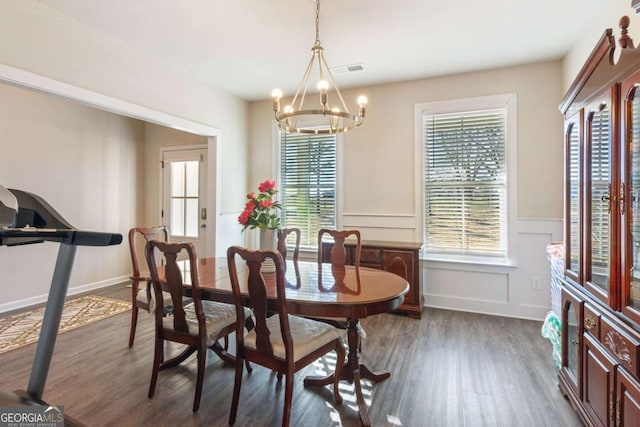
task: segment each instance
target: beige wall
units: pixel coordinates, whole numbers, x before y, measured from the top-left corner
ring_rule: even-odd
[[[0,84],[0,156],[0,184],[6,187],[20,189],[38,194],[46,200],[71,224],[80,229],[126,233],[128,229],[142,220],[142,200],[144,133],[144,122],[100,111],[58,98],[6,85]],[[0,312],[5,304],[19,300],[25,303],[48,292],[59,244],[46,243],[12,248],[0,246]],[[82,247],[78,249],[70,286],[95,284],[128,275],[129,263],[127,243],[118,246],[102,248]]]
[[[246,102],[221,90],[207,85],[180,72],[169,64],[161,63],[134,50],[128,46],[38,2],[13,1],[3,2],[0,17],[0,63],[9,66],[157,111],[206,125],[220,130],[221,184],[226,190],[220,195],[220,211],[227,212],[242,204],[246,186],[246,171],[248,106]]]
[[[370,100],[365,123],[359,128],[344,135],[342,167],[343,179],[343,214],[415,216],[419,222],[420,213],[414,197],[420,176],[415,169],[416,151],[414,129],[414,109],[416,104],[424,102],[507,93],[517,93],[517,152],[518,200],[517,216],[523,218],[562,218],[563,153],[562,148],[562,120],[557,107],[562,96],[561,65],[559,61],[554,61],[488,71],[435,78],[343,91],[344,99],[354,102],[359,94],[365,93]],[[251,103],[251,159],[251,172],[250,181],[254,184],[267,177],[276,177],[272,167],[272,114],[270,101]]]
[[[185,121],[196,128],[215,129],[217,148],[215,159],[221,167],[213,169],[218,179],[214,184],[223,190],[217,194],[216,212],[227,213],[242,205],[247,186],[248,120],[248,102],[189,77],[170,65],[153,59],[37,1],[3,1],[0,20],[0,79],[30,86],[33,82],[45,91],[55,90],[88,105],[95,105],[143,119],[161,118],[153,121],[170,127],[181,126]],[[61,100],[46,101],[42,105],[29,101],[35,95],[30,93],[8,101],[2,96],[2,111],[10,111],[14,104],[29,103],[25,112],[40,113],[37,120],[26,119],[21,122],[13,116],[0,116],[0,134],[12,129],[19,135],[18,122],[29,131],[40,133],[27,143],[15,138],[0,141],[0,147],[11,143],[12,157],[1,156],[0,183],[24,188],[33,181],[37,190],[43,187],[58,188],[56,193],[43,191],[42,195],[54,205],[70,210],[60,212],[79,228],[115,229],[124,233],[133,225],[149,221],[149,212],[159,210],[150,199],[143,206],[142,184],[145,180],[142,161],[145,127],[143,123],[83,107],[54,104],[52,114],[44,106]],[[0,311],[11,308],[1,304],[6,301],[21,306],[42,301],[49,285],[51,268],[56,256],[45,245],[36,245],[31,248],[14,248],[11,256],[0,259],[0,286],[11,288],[11,293],[1,292]],[[101,262],[113,252],[115,258],[105,266],[82,254],[99,249],[79,250],[71,286],[90,286],[113,281],[128,274],[129,264],[126,245],[99,254]],[[14,280],[26,267],[16,260],[28,257],[50,257],[37,276],[29,279],[33,286],[17,286]],[[239,243],[240,235],[229,214],[215,218],[224,228],[224,244]],[[27,167],[24,162],[39,158],[43,154],[39,169]],[[62,143],[54,153],[51,140]],[[90,167],[78,167],[78,160],[85,160]],[[146,151],[143,155],[158,158],[159,154]],[[156,136],[161,132],[154,128],[149,131]],[[33,173],[42,169],[42,176]]]

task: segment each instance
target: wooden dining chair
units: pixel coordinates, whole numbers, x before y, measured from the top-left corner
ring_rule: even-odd
[[[144,250],[146,243],[152,240],[168,241],[168,232],[166,226],[162,225],[148,228],[146,227],[137,227],[129,229],[128,238],[132,264],[131,287],[131,295],[132,311],[129,340],[129,348],[134,344],[139,308],[149,312],[152,310],[152,298],[154,298],[151,283],[151,278],[148,272],[141,272],[138,255],[144,256]],[[162,294],[165,307],[171,304],[170,294],[165,292]]]
[[[236,359],[219,344],[218,340],[227,336],[234,331],[237,317],[235,307],[231,304],[202,300],[199,283],[197,255],[193,243],[169,243],[152,240],[146,244],[145,255],[151,275],[156,301],[162,301],[162,292],[168,292],[171,297],[171,313],[166,315],[166,307],[156,303],[155,312],[155,348],[152,375],[148,394],[149,398],[153,398],[159,371],[177,366],[197,350],[197,376],[193,412],[197,412],[199,408],[206,361],[207,349],[212,349],[222,360],[235,364]],[[164,360],[164,341],[183,344],[187,346],[183,352],[169,360]],[[184,282],[191,286],[191,302],[183,306]],[[155,253],[158,249],[164,262],[164,277],[160,277]],[[239,310],[244,319],[251,316],[249,309]],[[186,261],[177,261],[182,252],[186,252]],[[180,269],[179,262],[186,264],[184,269]],[[242,325],[238,330],[242,333]]]
[[[281,255],[286,261],[288,252],[287,239],[290,234],[293,234],[295,238],[295,242],[293,248],[293,254],[292,259],[294,262],[298,262],[301,237],[301,230],[295,227],[291,227],[278,230],[278,239],[277,248]]]
[[[352,265],[356,268],[359,268],[361,255],[361,236],[359,230],[348,230],[320,229],[318,233],[318,268],[319,286],[322,282],[323,245],[326,236],[328,236],[334,241],[329,254],[330,258],[329,262],[333,268],[342,269],[347,265]],[[337,318],[323,317],[314,319],[321,321],[326,322],[340,329],[347,329],[347,319]],[[348,253],[345,244],[346,238],[355,237],[355,248],[352,255]],[[358,328],[360,338],[357,349],[361,350],[362,342],[362,338],[366,337],[366,333],[359,323]],[[334,286],[339,286],[339,283],[335,283]]]
[[[287,237],[292,234],[295,238],[294,242],[292,259],[295,272],[296,282],[295,284],[286,284],[299,288],[301,285],[301,281],[298,263],[300,246],[301,236],[301,229],[294,227],[290,228],[285,228],[278,231],[277,248],[285,262],[284,265],[285,273],[287,269],[287,263],[286,263],[288,252]]]
[[[333,390],[336,403],[340,404],[342,400],[338,386],[340,374],[344,362],[345,352],[340,331],[328,324],[288,314],[285,292],[284,264],[282,256],[278,251],[255,251],[233,246],[228,249],[227,256],[229,271],[238,321],[236,325],[236,370],[232,404],[229,420],[230,425],[234,424],[239,403],[243,372],[243,360],[248,360],[285,375],[285,390],[282,426],[289,426],[294,380],[294,373],[331,351],[336,351],[337,355],[335,378]],[[254,316],[255,328],[245,336],[241,333],[244,305],[248,302]],[[275,272],[269,273],[261,272],[262,261],[271,259],[275,265]],[[241,258],[242,276],[238,275],[237,257]],[[275,301],[275,307],[271,304],[269,300]],[[273,309],[277,313],[270,316]]]
[[[333,239],[333,245],[330,252],[330,263],[334,266],[339,266],[343,267],[348,264],[359,267],[361,254],[361,236],[359,230],[346,230],[320,229],[318,233],[318,262],[319,264],[323,262],[323,248],[322,243],[326,235],[329,236]],[[350,258],[345,246],[345,240],[353,235],[356,240],[356,244],[353,256],[354,259],[349,264]]]

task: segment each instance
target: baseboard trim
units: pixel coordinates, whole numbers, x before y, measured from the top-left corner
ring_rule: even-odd
[[[424,306],[429,307],[457,311],[471,312],[474,313],[539,321],[543,321],[550,308],[548,307],[525,305],[519,305],[489,301],[466,299],[425,294],[424,297],[425,302]]]
[[[125,275],[88,284],[71,287],[68,289],[67,296],[70,296],[84,293],[125,282],[129,280],[129,276]],[[8,303],[0,304],[0,314],[26,308],[32,307],[46,302],[48,298],[48,294],[43,294],[32,297],[9,302]]]

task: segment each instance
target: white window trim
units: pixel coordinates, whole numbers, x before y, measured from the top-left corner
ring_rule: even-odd
[[[507,189],[506,218],[507,224],[507,243],[506,254],[505,258],[456,255],[438,255],[421,252],[421,259],[432,261],[453,262],[469,264],[514,266],[518,257],[515,252],[516,246],[516,235],[515,230],[517,214],[517,95],[513,93],[495,95],[430,102],[416,104],[414,119],[416,187],[415,196],[415,206],[419,207],[418,217],[419,221],[416,220],[417,234],[421,239],[424,234],[424,158],[423,121],[423,115],[450,113],[465,111],[506,108],[506,147]]]

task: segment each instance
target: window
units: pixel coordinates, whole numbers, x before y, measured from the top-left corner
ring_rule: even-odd
[[[282,205],[282,227],[297,227],[301,229],[301,247],[311,249],[317,249],[317,235],[320,228],[335,228],[336,220],[336,135],[315,135],[280,132],[280,189],[279,198]]]
[[[458,259],[475,257],[507,259],[508,253],[508,192],[507,150],[509,137],[508,122],[515,114],[509,110],[509,102],[514,96],[495,96],[417,105],[421,128],[421,140],[423,151],[423,204],[424,248],[427,255],[443,256],[447,259]],[[515,111],[515,100],[511,108]]]

